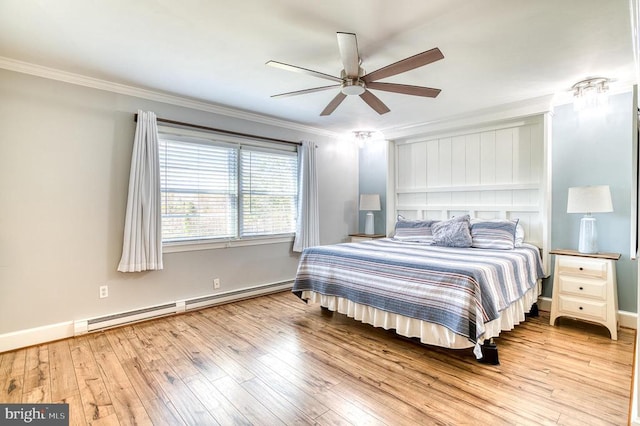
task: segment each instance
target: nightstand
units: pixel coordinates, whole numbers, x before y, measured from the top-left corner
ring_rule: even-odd
[[[387,236],[383,234],[369,234],[357,233],[355,234],[349,234],[350,240],[350,242],[356,242],[360,241],[377,239],[384,238]]]
[[[550,323],[553,327],[558,317],[567,316],[603,325],[609,329],[612,340],[617,340],[617,332],[618,322],[617,318],[618,308],[616,273],[615,262],[621,255],[617,253],[606,253],[586,254],[571,250],[554,249],[549,252],[556,255],[554,273],[552,302],[550,318]]]

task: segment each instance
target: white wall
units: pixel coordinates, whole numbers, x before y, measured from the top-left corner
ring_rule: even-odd
[[[298,255],[290,251],[291,243],[164,254],[164,271],[128,274],[115,272],[120,256],[131,152],[135,126],[133,115],[138,109],[151,110],[164,118],[289,140],[310,140],[318,143],[321,243],[343,242],[347,234],[357,230],[358,154],[357,145],[316,134],[251,122],[187,108],[7,71],[0,71],[0,334],[122,311],[213,293],[212,278],[220,277],[222,284],[220,292],[289,280],[295,277]],[[98,299],[98,286],[109,284],[109,298]]]

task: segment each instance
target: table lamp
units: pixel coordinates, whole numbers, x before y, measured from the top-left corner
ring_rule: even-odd
[[[584,213],[580,223],[579,244],[578,251],[582,253],[591,254],[598,252],[597,237],[596,218],[590,215],[594,213],[614,212],[613,211],[610,189],[608,185],[600,185],[596,186],[570,187],[568,191],[567,213]]]
[[[365,228],[365,234],[370,235],[374,235],[374,215],[373,211],[381,211],[380,202],[380,198],[379,194],[360,194],[360,211],[367,211],[366,215]]]

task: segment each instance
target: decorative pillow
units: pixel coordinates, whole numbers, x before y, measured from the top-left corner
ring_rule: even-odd
[[[433,234],[433,240],[432,245],[451,247],[470,247],[472,244],[472,240],[470,232],[470,220],[469,215],[463,215],[448,220],[435,223],[430,227]]]
[[[431,228],[432,224],[438,222],[434,220],[408,220],[400,215],[398,215],[393,238],[402,241],[412,242],[431,243],[433,238]]]
[[[513,220],[493,219],[495,220],[484,220],[472,221],[471,227],[472,247],[476,248],[508,250],[515,248],[516,231],[519,219]]]

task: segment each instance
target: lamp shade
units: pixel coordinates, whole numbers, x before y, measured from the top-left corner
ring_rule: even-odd
[[[600,185],[596,186],[570,187],[568,192],[567,213],[596,213],[613,212],[610,188],[608,185]]]
[[[360,206],[359,210],[364,211],[380,211],[381,209],[380,202],[380,198],[379,194],[360,194]]]

